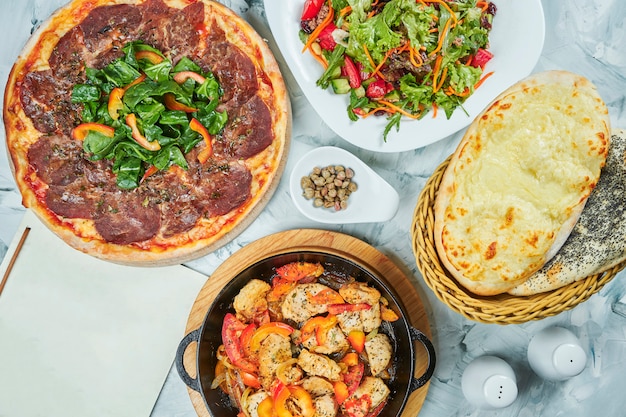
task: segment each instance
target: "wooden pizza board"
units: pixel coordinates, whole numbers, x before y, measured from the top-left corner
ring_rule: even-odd
[[[313,229],[295,229],[270,235],[253,242],[236,252],[217,268],[202,288],[191,309],[186,328],[186,334],[201,327],[207,313],[215,298],[226,284],[237,274],[254,263],[267,257],[297,250],[315,251],[333,254],[352,260],[357,261],[385,278],[399,295],[409,316],[409,324],[421,331],[430,339],[432,338],[425,310],[416,290],[398,267],[387,257],[369,244],[351,236],[330,231]],[[415,417],[419,413],[428,391],[429,381],[424,386],[410,395],[402,416],[407,417]],[[183,363],[190,376],[196,378],[196,344],[192,343],[184,354]],[[201,394],[188,387],[188,392],[194,407],[199,417],[212,417],[205,405]],[[415,377],[422,376],[428,365],[428,357],[420,344],[416,341],[416,362]]]

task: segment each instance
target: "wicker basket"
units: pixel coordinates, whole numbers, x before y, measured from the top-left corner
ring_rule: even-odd
[[[473,294],[460,285],[443,267],[438,256],[434,241],[434,204],[438,188],[450,159],[449,157],[436,170],[427,182],[419,197],[414,213],[412,228],[412,243],[417,265],[426,283],[440,300],[453,310],[472,320],[484,323],[507,324],[518,324],[534,320],[539,320],[571,309],[598,291],[626,266],[626,261],[600,274],[593,275],[555,290],[530,296],[515,296],[507,294],[486,297]]]

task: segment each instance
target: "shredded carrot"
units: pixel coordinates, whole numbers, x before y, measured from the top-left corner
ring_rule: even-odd
[[[379,65],[377,66],[374,61],[370,54],[366,44],[363,44],[363,48],[366,56],[369,62],[373,69],[372,74],[373,75],[378,74],[382,79],[386,79],[385,78],[382,73],[378,72],[386,60],[388,56],[387,54],[391,54],[389,50]]]
[[[360,117],[365,118],[366,118],[378,112],[379,111],[384,111],[389,113],[394,111],[393,110],[387,107],[381,106],[382,107],[377,107],[364,114]]]
[[[412,114],[399,107],[395,105],[390,102],[383,100],[379,100],[378,103],[383,104],[396,112],[400,113],[406,116],[411,118],[416,119],[420,116],[418,115]]]
[[[352,11],[352,10],[351,6],[347,6],[340,10],[339,14],[340,16],[344,16],[350,12]]]
[[[447,73],[447,67],[444,67],[444,68],[440,76],[439,81],[437,85],[433,90],[433,92],[437,92],[438,90],[442,88],[443,84],[444,84]]]
[[[483,12],[486,11],[489,5],[489,2],[483,1],[478,1],[475,6],[481,8]]]
[[[476,89],[482,85],[484,81],[488,78],[493,75],[494,72],[492,71],[486,74],[474,85],[474,89]]]
[[[310,48],[311,44],[315,41],[324,28],[333,21],[334,15],[334,10],[332,6],[332,0],[328,0],[329,9],[329,13],[324,19],[315,29],[309,36],[305,45],[302,50],[303,52]]]
[[[448,20],[444,26],[443,30],[440,34],[438,44],[436,48],[430,53],[431,56],[435,54],[440,51],[443,45],[444,40],[450,27],[451,23],[450,19],[448,19]]]
[[[436,118],[437,114],[438,107],[436,103],[433,102],[432,104],[433,112],[433,118]]]
[[[457,24],[457,19],[456,15],[449,6],[444,0],[421,0],[421,2],[432,3],[438,3],[446,8],[447,10],[451,15],[454,21],[454,25],[453,26]]]
[[[328,64],[326,60],[323,55],[319,55],[312,50],[311,51],[311,55],[321,64],[324,69],[328,68]]]
[[[410,54],[410,62],[416,67],[420,67],[423,63],[423,59],[422,61],[421,54],[415,48],[411,47],[409,48]],[[416,56],[419,62],[415,61]]]
[[[433,91],[435,91],[438,82],[439,72],[442,60],[443,59],[441,55],[437,56],[433,70],[433,76],[432,83]]]

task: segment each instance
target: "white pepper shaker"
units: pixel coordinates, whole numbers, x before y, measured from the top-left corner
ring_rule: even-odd
[[[585,352],[580,343],[579,339],[569,330],[558,326],[552,326],[544,329],[535,335],[530,341],[527,352],[528,362],[535,373],[542,378],[553,381],[561,381],[580,374],[586,366],[587,357]]]
[[[461,382],[463,394],[468,401],[479,408],[486,409],[493,409],[504,408],[512,404],[517,397],[518,391],[517,383],[515,373],[509,364],[502,359],[496,356],[485,355],[474,359],[467,367],[463,373]]]

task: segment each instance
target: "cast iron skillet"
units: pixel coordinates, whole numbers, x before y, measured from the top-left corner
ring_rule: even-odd
[[[201,394],[207,408],[213,416],[226,417],[237,417],[238,410],[231,405],[226,395],[219,389],[211,389],[217,359],[215,354],[222,343],[221,332],[223,318],[227,312],[234,312],[232,305],[233,299],[247,282],[254,278],[269,282],[276,267],[296,261],[320,262],[325,269],[341,276],[351,276],[379,290],[389,302],[389,305],[401,318],[393,323],[384,322],[383,331],[391,338],[394,351],[394,362],[395,375],[388,383],[391,393],[384,411],[385,416],[400,416],[411,393],[423,386],[432,376],[436,363],[434,347],[429,339],[420,331],[412,327],[407,320],[407,314],[398,296],[384,280],[363,267],[349,260],[330,254],[315,252],[293,252],[268,257],[250,266],[238,274],[222,289],[209,309],[202,326],[186,335],[179,344],[176,355],[175,362],[178,373],[187,386]],[[414,377],[416,354],[413,341],[422,342],[428,356],[428,366],[423,375],[418,378]],[[193,342],[197,342],[196,378],[192,378],[184,367],[183,358],[185,350]]]

